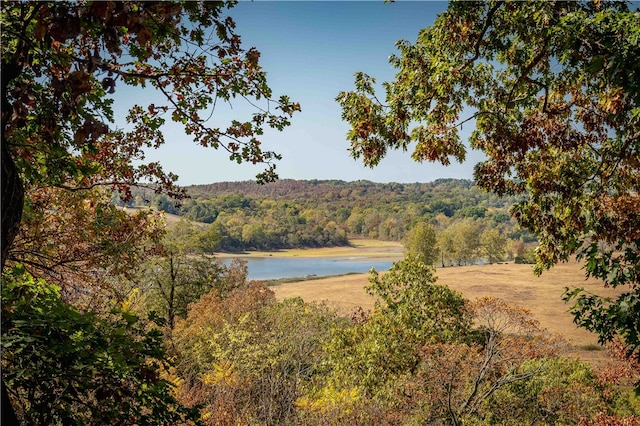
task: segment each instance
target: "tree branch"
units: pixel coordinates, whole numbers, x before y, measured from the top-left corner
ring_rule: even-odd
[[[474,62],[480,57],[480,50],[482,42],[486,33],[493,24],[493,17],[499,8],[503,6],[505,2],[503,1],[498,1],[493,7],[489,9],[486,16],[484,26],[479,35],[476,41],[474,51],[474,56],[466,60],[462,65],[457,71],[460,72],[462,71]]]

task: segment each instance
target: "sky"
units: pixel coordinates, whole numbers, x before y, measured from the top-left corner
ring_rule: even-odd
[[[389,3],[378,1],[242,1],[227,13],[236,21],[236,32],[241,36],[244,48],[255,47],[261,52],[260,64],[267,73],[267,80],[276,99],[283,94],[300,103],[302,111],[294,114],[291,125],[282,132],[269,131],[262,137],[263,147],[284,155],[275,168],[281,179],[336,179],[350,181],[363,179],[378,182],[428,182],[440,178],[472,178],[473,165],[481,158],[481,154],[470,151],[464,164],[453,163],[448,168],[438,164],[413,162],[409,152],[391,152],[375,169],[369,169],[349,155],[346,136],[349,126],[341,120],[341,110],[335,99],[339,92],[354,89],[354,73],[362,71],[376,78],[378,83],[392,80],[395,72],[388,62],[389,55],[397,53],[395,43],[402,38],[414,42],[420,29],[433,23],[437,14],[446,9],[447,2],[400,1]],[[252,180],[263,169],[258,166],[239,164],[229,161],[227,152],[197,146],[176,126],[167,126],[165,132],[167,144],[159,149],[148,153],[146,161],[159,161],[165,169],[179,175],[179,185],[204,184],[225,181]],[[241,114],[241,107],[233,105],[233,113]],[[124,108],[115,114],[125,115]],[[216,111],[222,118],[226,113]]]

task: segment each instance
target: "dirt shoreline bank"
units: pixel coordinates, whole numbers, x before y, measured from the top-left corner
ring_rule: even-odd
[[[350,246],[298,249],[285,249],[274,251],[250,251],[234,253],[224,252],[216,253],[216,257],[223,259],[228,258],[247,258],[280,257],[284,258],[293,257],[315,258],[326,257],[338,257],[361,258],[365,260],[371,259],[393,261],[402,259],[404,248],[401,242],[392,242],[364,239],[352,239]]]

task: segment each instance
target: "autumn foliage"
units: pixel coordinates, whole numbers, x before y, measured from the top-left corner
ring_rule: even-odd
[[[623,2],[536,2],[492,1],[482,3],[453,1],[431,26],[423,29],[413,44],[403,39],[396,44],[400,52],[388,60],[397,71],[394,81],[383,84],[384,97],[375,92],[375,79],[360,71],[356,75],[354,90],[342,92],[337,97],[345,121],[351,126],[347,135],[352,156],[373,167],[392,149],[411,150],[413,160],[439,162],[463,161],[469,148],[481,151],[486,157],[475,166],[474,175],[477,185],[496,194],[522,196],[510,211],[520,224],[535,234],[539,243],[536,254],[538,273],[575,255],[584,262],[586,276],[599,278],[608,286],[625,288],[626,292],[614,300],[567,290],[567,300],[575,301],[573,312],[577,324],[599,334],[603,344],[619,334],[634,354],[640,347],[638,335],[640,264],[638,231],[640,227],[640,137],[640,65],[636,59],[640,54],[638,10]],[[467,142],[462,138],[464,127],[471,131]]]
[[[586,274],[629,289],[615,301],[569,291],[567,298],[576,298],[576,322],[598,333],[624,362],[615,370],[596,371],[579,360],[563,357],[563,341],[540,327],[527,310],[492,298],[470,301],[437,281],[434,261],[462,264],[472,261],[482,246],[491,262],[500,260],[501,233],[481,233],[470,218],[485,215],[479,206],[465,206],[461,219],[438,237],[414,215],[410,222],[430,240],[383,274],[373,270],[367,290],[376,300],[374,310],[343,318],[328,307],[294,299],[279,301],[264,283],[248,280],[243,262],[222,265],[212,256],[224,236],[214,228],[183,221],[167,231],[160,214],[150,210],[130,212],[113,206],[110,189],[128,202],[137,184],[179,198],[185,193],[157,163],[145,163],[144,151],[164,144],[163,126],[168,119],[180,124],[198,145],[225,150],[232,161],[265,165],[257,181],[274,181],[277,153],[264,150],[258,137],[268,128],[283,130],[300,106],[285,96],[274,99],[255,48],[244,49],[223,2],[2,2],[2,138],[2,424],[264,425],[481,424],[638,424],[639,404],[629,390],[638,380],[638,132],[638,16],[623,3],[508,2],[454,3],[412,45],[402,41],[391,63],[399,69],[396,82],[386,85],[388,106],[377,101],[371,77],[358,73],[355,91],[339,95],[344,117],[351,125],[352,154],[373,166],[391,149],[415,145],[414,159],[444,162],[464,159],[466,147],[457,133],[465,107],[471,107],[476,126],[470,144],[488,155],[476,168],[477,182],[487,190],[518,197],[511,213],[539,237],[538,264],[540,270],[574,254],[585,260]],[[125,129],[114,127],[113,98],[124,88],[152,89],[160,101],[131,107]],[[345,225],[362,232],[367,225],[389,235],[402,226],[373,212],[340,210]],[[248,101],[254,113],[218,127],[208,120],[220,101]],[[316,224],[318,235],[344,241],[336,223],[284,202],[282,211]],[[267,239],[263,227],[232,216],[224,224],[236,224],[236,234],[255,245]],[[438,220],[449,225],[449,206],[440,203]],[[231,196],[222,203],[246,202],[241,196]],[[277,223],[283,216],[264,217],[264,223]],[[509,221],[497,213],[495,222]]]

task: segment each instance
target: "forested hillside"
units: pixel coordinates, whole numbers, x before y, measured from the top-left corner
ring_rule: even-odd
[[[516,199],[512,197],[500,197],[480,190],[469,180],[442,179],[427,183],[376,183],[368,181],[347,182],[336,180],[286,180],[260,185],[253,182],[226,182],[186,187],[190,198],[177,202],[164,195],[156,195],[148,190],[138,190],[128,205],[134,207],[149,206],[196,221],[212,224],[219,237],[219,248],[226,251],[346,245],[349,237],[364,237],[384,240],[403,241],[411,229],[422,223],[432,224],[440,235],[467,233],[456,238],[466,240],[473,249],[467,254],[443,253],[442,263],[468,263],[480,256],[480,237],[484,231],[495,230],[504,240],[503,249],[510,248],[511,255],[516,241],[520,246],[533,239],[510,218],[509,209]]]

